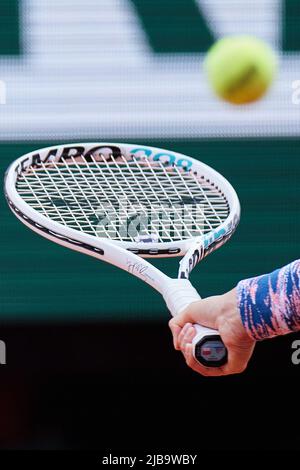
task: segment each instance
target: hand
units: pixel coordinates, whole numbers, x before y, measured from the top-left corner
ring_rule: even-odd
[[[243,326],[237,304],[237,296],[236,289],[234,289],[223,295],[210,297],[193,303],[183,312],[170,320],[169,325],[173,335],[174,347],[182,352],[189,367],[201,374],[207,376],[219,376],[240,373],[244,371],[253,352],[255,345],[255,341],[249,337]],[[216,368],[209,368],[200,364],[194,359],[192,351],[192,341],[196,331],[192,325],[196,323],[218,330],[225,345],[228,351],[228,362],[223,366]]]

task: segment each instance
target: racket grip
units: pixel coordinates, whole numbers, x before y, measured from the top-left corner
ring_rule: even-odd
[[[201,364],[207,367],[219,367],[223,365],[227,362],[227,350],[217,330],[216,330],[195,324],[196,333],[192,341],[193,349],[193,354],[196,360]],[[162,293],[168,308],[172,316],[175,316],[182,312],[192,303],[202,299],[197,292],[188,279],[171,279],[163,286]]]

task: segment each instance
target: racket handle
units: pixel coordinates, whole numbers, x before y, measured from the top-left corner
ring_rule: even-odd
[[[223,365],[227,362],[227,350],[217,330],[216,330],[195,324],[196,334],[192,341],[193,349],[193,354],[196,360],[201,364],[207,367],[219,367]],[[201,299],[198,293],[188,279],[170,279],[163,287],[162,293],[168,308],[172,316],[176,316],[187,308],[192,303]]]
[[[192,343],[193,349],[193,354],[196,360],[201,364],[207,367],[219,367],[227,363],[227,350],[224,344],[218,331],[213,329],[207,328],[197,324],[193,325],[196,330],[196,334],[193,339]]]

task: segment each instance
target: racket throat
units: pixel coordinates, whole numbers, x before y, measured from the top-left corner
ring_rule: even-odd
[[[178,277],[180,279],[188,279],[191,272],[196,265],[204,258],[205,254],[204,246],[202,240],[196,240],[190,247],[182,259],[179,264],[179,268]]]

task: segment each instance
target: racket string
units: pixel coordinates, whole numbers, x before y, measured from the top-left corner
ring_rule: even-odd
[[[172,201],[171,201],[169,196],[163,185],[154,171],[153,168],[148,160],[147,159],[146,163],[154,178],[154,180],[153,181],[157,183],[157,185],[168,202],[173,209],[175,209],[175,215],[176,213],[176,207],[173,205],[172,207]],[[183,238],[179,231],[177,226],[167,212],[164,213],[166,213],[168,218],[171,225],[173,224],[174,231],[176,231],[179,238],[179,239]],[[160,204],[160,206],[162,202],[158,195],[157,191],[154,190],[154,194],[157,200],[158,204]],[[183,222],[182,226],[183,225],[188,234],[190,237],[190,233],[186,225],[182,219],[182,218],[178,219]],[[138,163],[133,156],[134,161],[137,163],[137,167],[138,167]],[[145,179],[145,176],[143,172],[142,173],[142,174]]]
[[[32,207],[47,217],[65,225],[90,234],[125,241],[136,241],[136,236],[142,234],[155,237],[159,241],[174,241],[203,235],[220,225],[228,216],[230,212],[228,202],[222,192],[206,180],[201,180],[192,173],[180,170],[176,167],[166,167],[162,162],[154,162],[147,159],[141,161],[132,156],[130,160],[123,156],[117,158],[111,157],[109,162],[104,156],[97,155],[97,159],[90,155],[90,161],[77,160],[74,156],[67,161],[44,163],[37,167],[31,167],[17,178],[17,189],[22,198]],[[128,226],[133,227],[133,231],[128,230]]]

